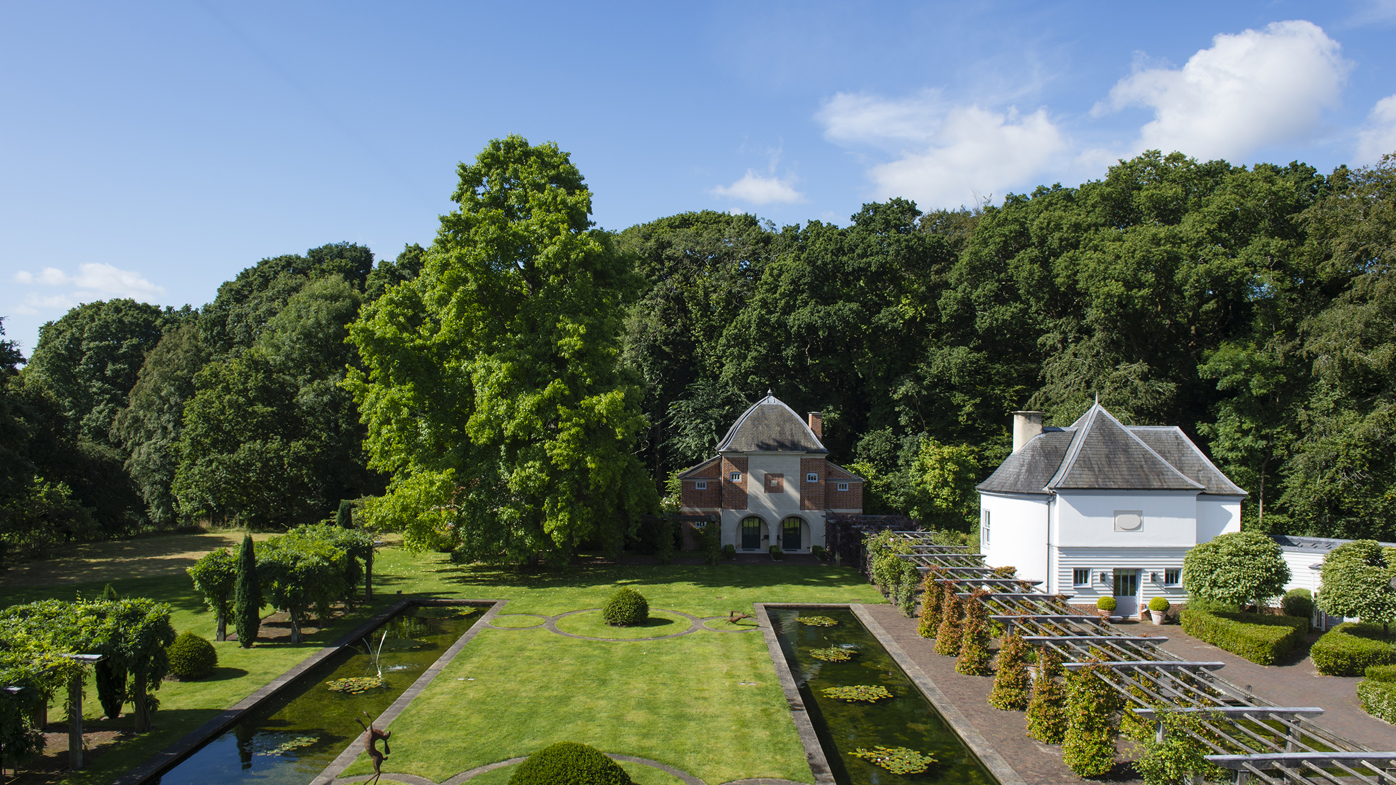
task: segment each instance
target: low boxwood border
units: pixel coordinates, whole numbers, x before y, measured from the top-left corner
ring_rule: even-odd
[[[1317,670],[1324,675],[1343,676],[1362,676],[1369,666],[1396,664],[1396,633],[1383,635],[1382,625],[1350,622],[1338,625],[1323,635],[1312,647],[1311,656]]]
[[[1273,665],[1302,646],[1308,633],[1308,620],[1301,618],[1238,612],[1210,612],[1187,607],[1181,614],[1182,629],[1190,635],[1260,665]]]
[[[1396,683],[1376,680],[1368,678],[1358,683],[1356,691],[1364,711],[1390,723],[1396,724]]]

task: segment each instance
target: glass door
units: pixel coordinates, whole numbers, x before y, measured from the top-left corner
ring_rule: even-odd
[[[743,520],[741,526],[741,548],[745,550],[757,550],[760,548],[761,536],[761,519],[754,517],[748,517]]]
[[[1139,569],[1117,569],[1113,571],[1114,595],[1117,605],[1114,615],[1125,617],[1138,616]]]

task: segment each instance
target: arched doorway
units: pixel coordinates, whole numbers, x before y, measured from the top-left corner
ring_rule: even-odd
[[[761,546],[761,539],[763,524],[761,517],[749,516],[742,520],[739,528],[740,548],[744,550],[759,550]]]
[[[796,551],[806,548],[808,544],[808,526],[801,518],[794,516],[785,518],[781,526],[781,546],[783,551]]]

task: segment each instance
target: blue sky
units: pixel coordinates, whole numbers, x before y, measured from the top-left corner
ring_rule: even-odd
[[[569,150],[593,189],[596,222],[612,230],[690,209],[746,210],[781,225],[815,219],[844,223],[864,202],[905,195],[925,208],[952,207],[1056,182],[1072,185],[1102,176],[1110,163],[1153,146],[1240,164],[1301,160],[1321,169],[1372,162],[1396,146],[1396,0],[1295,2],[657,3],[74,3],[0,3],[0,310],[8,336],[32,351],[40,325],[79,302],[125,296],[174,306],[207,303],[220,283],[261,258],[343,240],[367,244],[380,258],[395,256],[407,242],[429,243],[454,187],[456,163],[471,160],[489,139],[515,132]]]

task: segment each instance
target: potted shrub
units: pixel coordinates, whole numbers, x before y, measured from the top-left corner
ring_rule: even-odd
[[[1109,618],[1112,612],[1116,610],[1117,606],[1117,602],[1113,596],[1105,596],[1097,600],[1096,606],[1102,617]]]
[[[1160,625],[1164,623],[1167,612],[1171,606],[1170,602],[1165,598],[1161,596],[1157,596],[1150,600],[1148,607],[1153,625]]]

